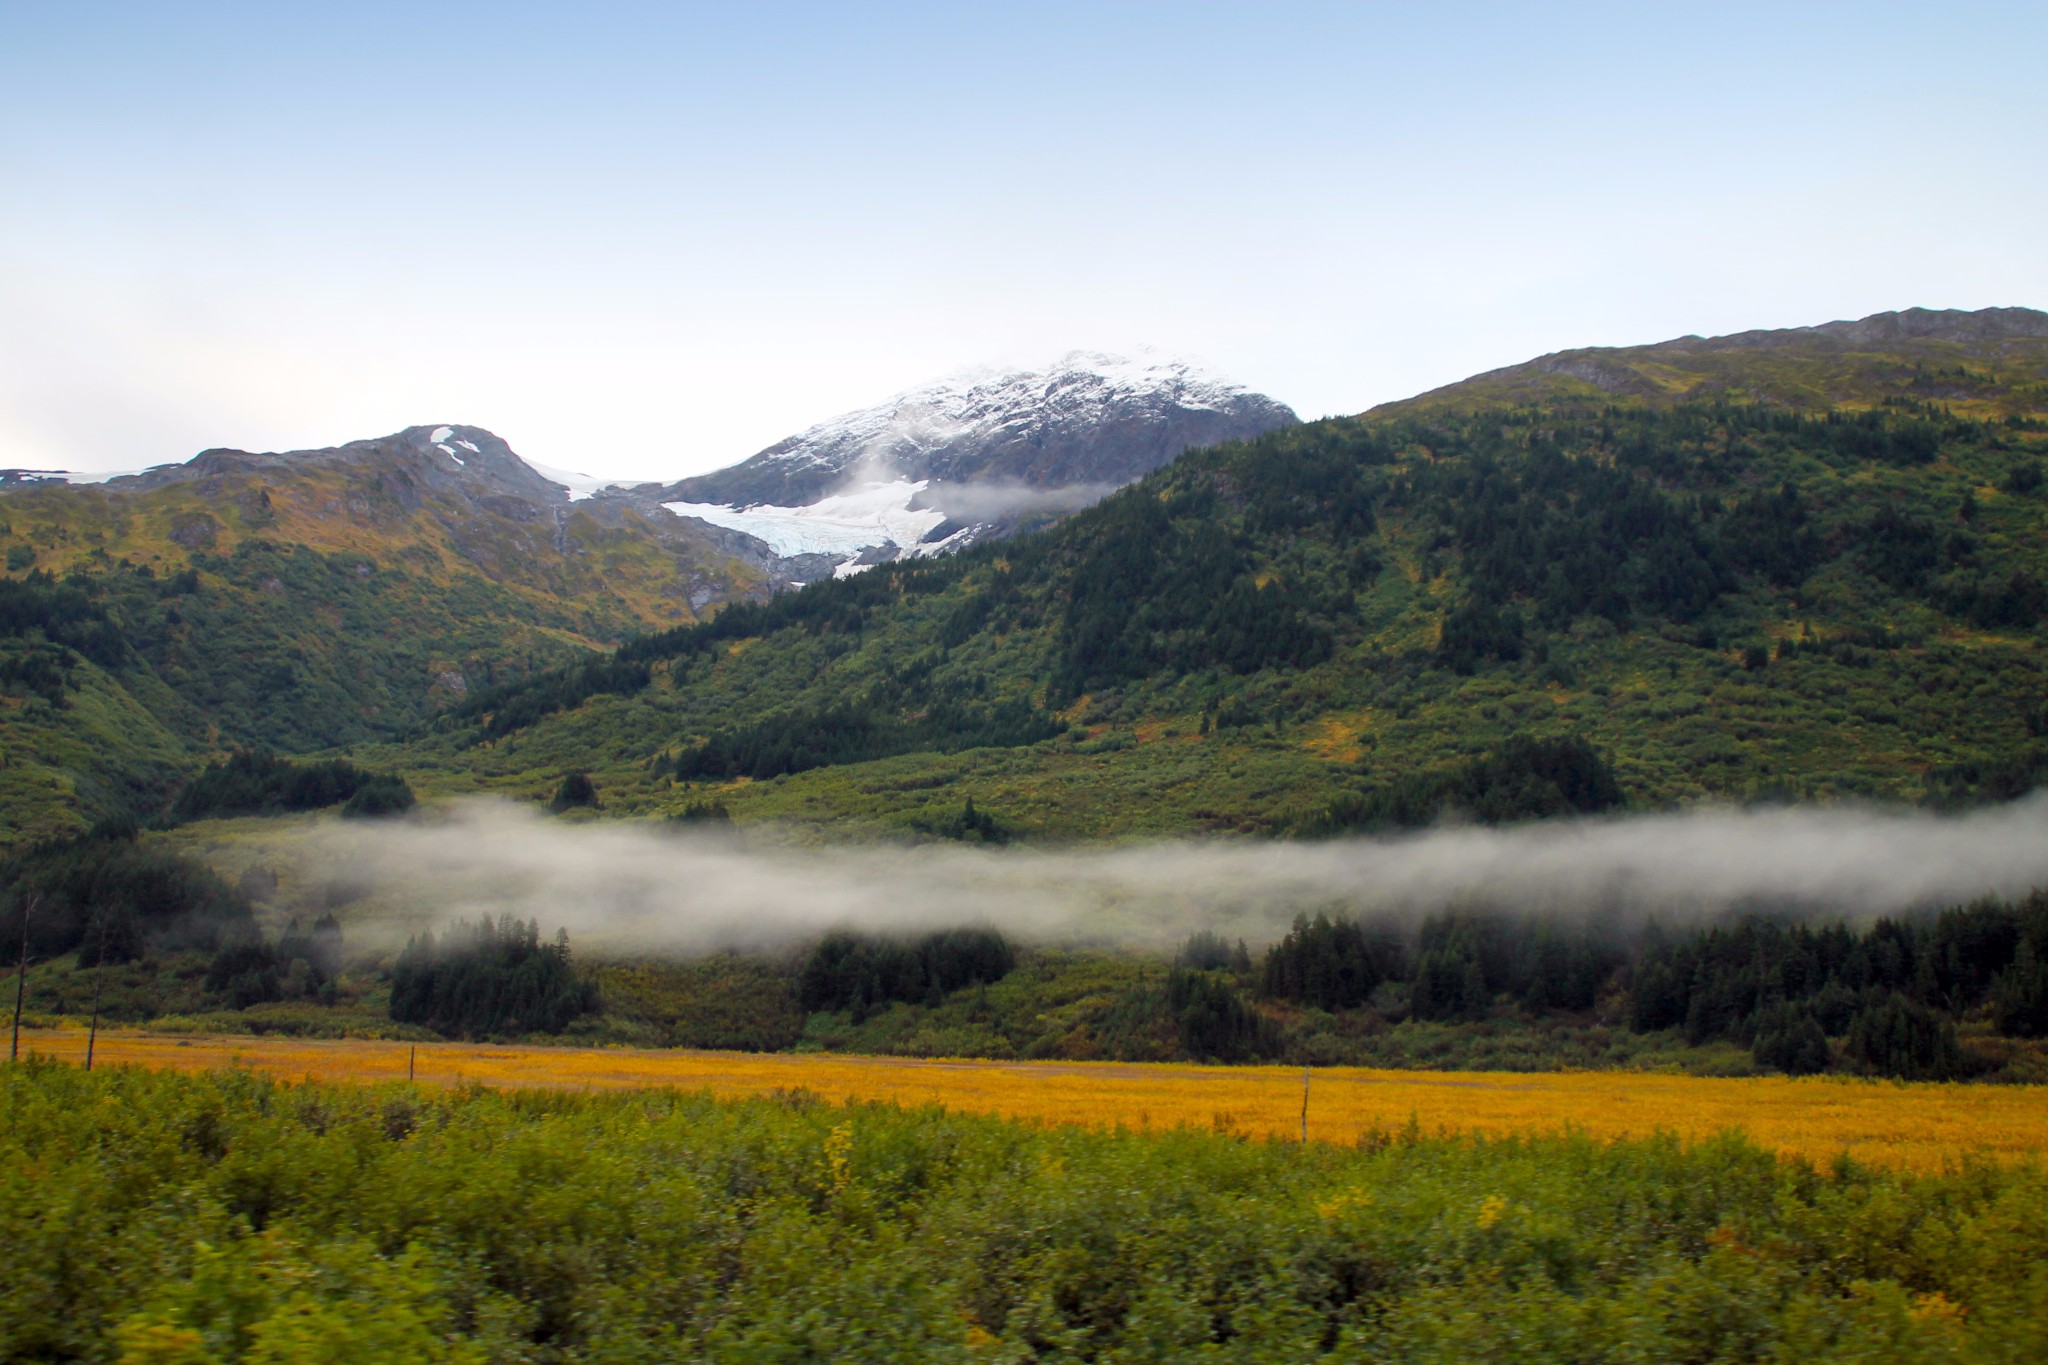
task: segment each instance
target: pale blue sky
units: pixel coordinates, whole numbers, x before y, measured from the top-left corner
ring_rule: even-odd
[[[0,0],[0,464],[133,468],[209,447],[324,445],[427,421],[486,425],[538,460],[601,474],[668,477],[727,464],[809,423],[963,366],[1141,344],[1193,354],[1313,415],[1352,411],[1554,349],[1824,321],[1896,307],[2048,306],[2048,95],[2040,78],[2048,5],[629,5],[32,5]]]

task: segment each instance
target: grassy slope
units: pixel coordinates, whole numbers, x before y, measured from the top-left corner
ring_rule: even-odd
[[[1186,458],[1121,498],[1175,498],[1200,487],[1253,488],[1273,470],[1375,436],[1400,447],[1381,483],[1490,456],[1513,465],[1548,422],[1585,427],[1611,404],[1623,412],[1684,408],[1704,429],[1665,436],[1650,484],[1724,509],[1746,494],[1793,483],[1824,533],[1821,561],[1792,588],[1745,571],[1703,620],[1679,622],[1641,611],[1619,624],[1587,613],[1536,627],[1529,655],[1462,675],[1432,661],[1443,618],[1468,592],[1470,545],[1445,532],[1456,504],[1382,497],[1373,547],[1387,566],[1338,614],[1334,657],[1307,669],[1171,669],[1095,691],[1060,712],[1074,726],[1065,737],[1027,747],[893,757],[718,788],[734,815],[900,831],[958,805],[963,790],[1023,833],[1076,837],[1283,826],[1342,791],[1484,750],[1514,731],[1580,732],[1610,752],[1630,797],[1648,804],[1755,795],[1925,797],[1931,774],[2024,751],[2044,690],[2040,630],[1972,622],[1924,585],[1902,590],[1876,576],[1869,560],[1869,519],[1888,508],[1973,539],[1979,570],[2048,576],[2048,499],[2000,490],[2014,468],[2048,454],[2043,432],[2004,423],[2048,412],[2048,341],[2006,342],[1986,349],[1933,340],[1865,350],[1828,345],[1608,353],[1601,364],[1660,381],[1599,386],[1559,370],[1489,376],[1388,409]],[[1114,512],[1105,506],[1037,539],[958,567],[938,590],[900,596],[854,633],[788,631],[657,671],[656,685],[633,697],[605,697],[488,745],[452,731],[387,756],[425,771],[428,785],[539,794],[566,768],[592,768],[613,811],[655,813],[706,796],[645,772],[647,760],[750,717],[856,695],[937,652],[937,679],[985,679],[994,689],[1043,698],[1059,663],[1059,624],[1076,565]],[[1702,396],[1769,400],[1732,409],[1739,421],[1801,401],[1857,412],[1894,395],[1948,403],[1985,420],[1953,427],[1926,464],[1844,456],[1816,436],[1732,438]],[[1313,579],[1353,544],[1324,524],[1281,535],[1257,532],[1229,498],[1207,515],[1252,544],[1259,575]],[[1022,603],[948,649],[942,639],[948,617],[1004,583]],[[1745,647],[1804,639],[1836,643],[1856,637],[1904,647],[1798,653],[1757,670],[1743,666]],[[1203,718],[1236,705],[1256,722],[1201,734]],[[1489,449],[1486,414],[1529,400]],[[1587,440],[1569,452],[1613,464],[1616,450]]]
[[[0,552],[11,551],[14,578],[34,570],[86,578],[133,649],[121,668],[78,663],[63,707],[52,707],[16,691],[0,697],[0,791],[6,795],[0,842],[70,830],[122,808],[150,812],[184,771],[224,746],[262,744],[287,752],[324,750],[409,733],[468,687],[556,663],[633,630],[695,619],[683,591],[696,579],[742,595],[756,588],[752,571],[685,534],[657,533],[633,512],[619,512],[605,525],[581,507],[571,511],[558,548],[552,523],[528,523],[481,506],[428,498],[409,506],[388,494],[370,470],[312,466],[290,475],[236,473],[135,493],[54,484],[11,489],[0,500]],[[188,569],[199,573],[196,591],[173,590],[173,578]]]

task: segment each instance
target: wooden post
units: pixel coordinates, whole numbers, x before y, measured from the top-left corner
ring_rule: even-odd
[[[100,917],[99,953],[96,968],[95,991],[84,1070],[88,1073],[92,1070],[96,1043],[97,1027],[100,1015],[104,983],[105,957],[107,946],[107,931],[104,913]]]
[[[1301,1119],[1301,1140],[1304,1145],[1308,1139],[1308,1115],[1311,1069],[1306,1064],[1304,1068]]]
[[[417,1046],[413,1044],[410,1049],[408,1063],[408,1081],[412,1082],[415,1077]]]
[[[30,917],[35,906],[35,897],[31,895],[24,900],[22,909],[23,919],[17,982],[17,998],[14,1006],[12,1037],[10,1052],[10,1064],[17,1062],[19,1054],[19,1037],[25,994],[26,965],[28,958]]]

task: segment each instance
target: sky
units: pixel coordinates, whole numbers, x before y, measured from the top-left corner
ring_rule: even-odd
[[[724,466],[815,422],[959,369],[1142,345],[1192,356],[1312,417],[1352,412],[1554,350],[1808,324],[1901,307],[2048,306],[2047,5],[1132,4],[729,4],[36,4],[0,0],[0,466],[110,470],[182,460],[209,446],[292,450],[445,422],[486,426],[533,460],[597,475],[668,479]]]

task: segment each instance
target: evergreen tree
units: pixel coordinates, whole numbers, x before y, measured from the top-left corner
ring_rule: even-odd
[[[1873,1073],[1907,1079],[1934,1080],[1955,1079],[1964,1071],[1953,1025],[1936,1017],[1925,1007],[1895,991],[1865,1007],[1852,1022],[1846,1048],[1851,1059]]]
[[[596,808],[600,805],[595,787],[587,773],[578,771],[566,774],[559,783],[550,804],[550,809],[558,813],[574,808]]]
[[[1792,1075],[1815,1074],[1827,1070],[1830,1058],[1826,1037],[1812,1012],[1781,1006],[1769,1011],[1760,1019],[1751,1055],[1757,1064]]]
[[[509,914],[497,920],[485,914],[476,924],[459,923],[440,939],[429,932],[409,940],[393,967],[390,1008],[393,1020],[420,1024],[451,1036],[475,1038],[561,1032],[575,1019],[597,1009],[596,987],[574,971],[565,930],[550,944],[542,945],[537,921],[522,922]]]
[[[1176,967],[1169,973],[1166,989],[1167,1008],[1173,1016],[1181,1048],[1190,1058],[1228,1062],[1246,1060],[1262,1055],[1271,1047],[1271,1031],[1262,1017],[1246,1002],[1229,976],[1223,972]]]

